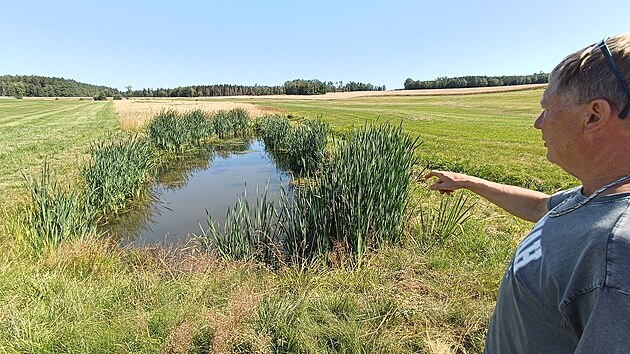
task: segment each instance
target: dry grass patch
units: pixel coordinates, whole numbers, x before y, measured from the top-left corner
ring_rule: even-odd
[[[127,99],[114,101],[114,108],[120,119],[121,129],[126,130],[140,128],[150,121],[154,116],[163,110],[172,109],[179,111],[187,111],[199,109],[210,112],[215,112],[221,110],[231,110],[237,108],[242,108],[248,111],[251,117],[257,117],[270,112],[272,109],[259,106],[250,103],[236,102],[224,102],[189,100],[157,99]]]

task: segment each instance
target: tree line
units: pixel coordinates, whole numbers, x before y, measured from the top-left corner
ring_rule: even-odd
[[[83,83],[78,82],[74,80],[61,78],[30,75],[2,75],[0,79],[0,96],[29,97],[92,97],[102,99],[109,97],[123,98],[121,96],[132,97],[198,97],[231,96],[288,95],[307,95],[324,94],[328,92],[337,92],[385,90],[385,86],[376,86],[371,84],[351,81],[347,83],[339,82],[299,79],[287,81],[282,85],[273,86],[257,85],[252,86],[224,84],[186,86],[172,88],[145,88],[133,91],[130,85],[124,92],[114,88]]]
[[[415,81],[411,78],[407,78],[404,83],[404,90],[417,89],[432,89],[455,88],[487,87],[532,84],[548,83],[548,74],[540,72],[535,74],[527,75],[497,76],[471,76],[455,77],[451,78],[447,77],[439,77],[434,80],[422,81]]]
[[[382,91],[387,90],[385,86],[376,86],[370,83],[364,83],[351,81],[345,84],[341,81],[337,82],[330,81],[326,82],[314,79],[310,80],[296,79],[295,80],[287,81],[282,85],[273,86],[257,85],[252,86],[224,84],[186,86],[173,88],[160,88],[154,89],[150,88],[146,88],[139,90],[133,90],[129,89],[125,95],[129,97],[204,97],[227,96],[249,96],[272,95],[316,95],[331,92],[372,91]]]
[[[29,75],[4,75],[0,77],[0,96],[31,97],[94,97],[103,94],[107,96],[113,96],[120,93],[117,89],[78,82],[74,80],[54,77],[48,77]]]

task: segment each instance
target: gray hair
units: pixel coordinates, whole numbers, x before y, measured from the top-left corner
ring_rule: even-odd
[[[610,67],[608,62],[598,45],[594,44],[577,51],[563,59],[551,72],[549,78],[549,90],[565,97],[579,104],[587,103],[595,99],[605,99],[620,112],[628,102],[629,98]],[[630,31],[606,39],[605,41],[616,63],[618,68],[626,82],[630,82]]]

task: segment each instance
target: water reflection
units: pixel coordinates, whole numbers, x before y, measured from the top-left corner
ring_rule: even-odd
[[[227,207],[233,207],[238,197],[242,197],[245,188],[250,205],[254,205],[257,194],[261,194],[267,186],[268,197],[279,197],[280,185],[286,188],[291,177],[277,168],[265,150],[262,142],[256,141],[197,150],[163,164],[159,167],[156,182],[152,187],[149,200],[132,211],[118,217],[106,226],[108,232],[121,240],[121,244],[139,246],[161,243],[166,244],[181,244],[189,240],[192,234],[200,234],[200,224],[206,228],[206,210],[212,215],[215,222],[224,223]]]

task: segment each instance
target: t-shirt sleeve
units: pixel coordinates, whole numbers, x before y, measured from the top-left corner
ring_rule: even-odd
[[[574,299],[562,311],[570,327],[578,339],[578,343],[575,353],[580,354],[593,353],[628,353],[630,346],[630,295],[605,286],[599,286]]]

